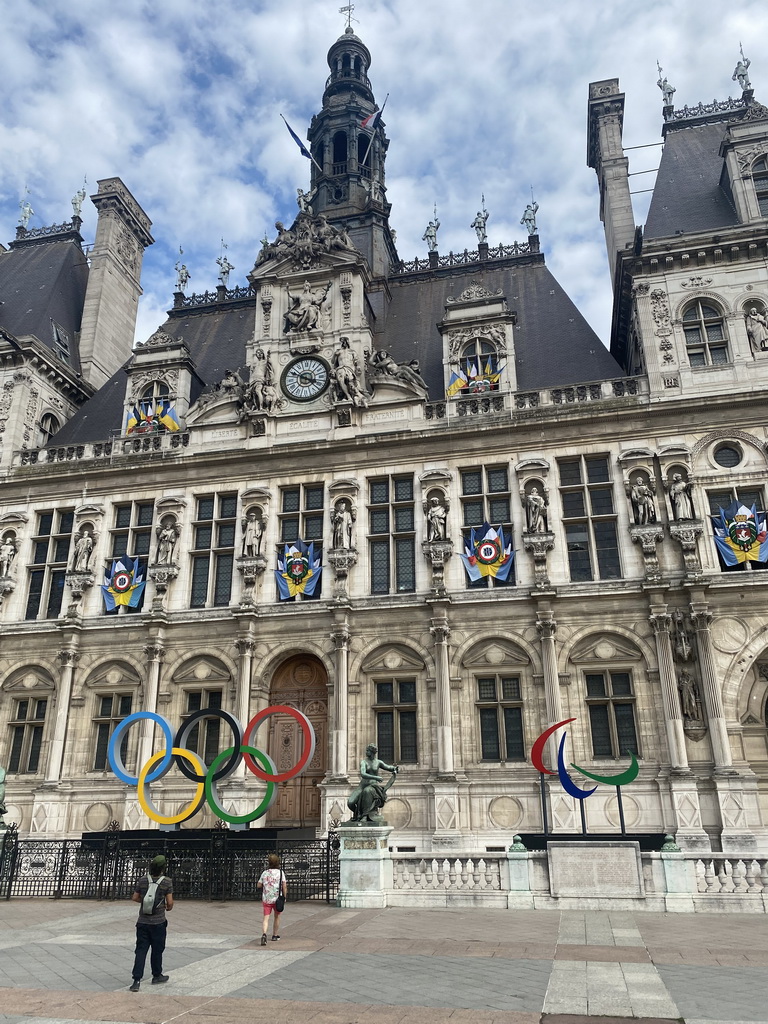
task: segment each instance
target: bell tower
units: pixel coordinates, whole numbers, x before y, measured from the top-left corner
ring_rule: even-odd
[[[370,51],[348,26],[343,34],[330,48],[327,59],[331,73],[326,83],[321,111],[313,117],[308,136],[312,155],[312,207],[315,215],[325,214],[331,224],[346,229],[355,246],[366,258],[375,278],[386,276],[390,265],[398,259],[388,222],[390,207],[386,200],[385,171],[385,155],[389,144],[381,117],[376,115],[377,108],[368,75],[371,59]]]

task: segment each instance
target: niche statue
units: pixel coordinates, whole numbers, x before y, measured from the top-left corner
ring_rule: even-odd
[[[353,814],[352,823],[379,825],[383,823],[380,811],[387,799],[387,792],[394,782],[399,771],[399,766],[387,764],[377,758],[377,747],[372,744],[367,746],[365,756],[361,761],[360,769],[361,779],[359,786],[349,796],[347,803]],[[378,773],[380,768],[392,773],[390,778],[382,786],[382,780]]]

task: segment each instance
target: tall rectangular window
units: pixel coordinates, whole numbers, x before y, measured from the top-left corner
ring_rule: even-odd
[[[371,593],[404,593],[416,591],[415,540],[415,522],[413,476],[385,477],[369,481],[368,507],[369,527],[369,549]]]
[[[201,756],[206,765],[210,765],[220,751],[221,718],[215,717],[210,717],[197,722],[191,730],[186,743],[187,748],[196,752]],[[187,691],[186,716],[203,709],[222,709],[222,690],[217,690]]]
[[[471,539],[472,527],[476,527],[474,539],[478,539],[477,528],[486,522],[496,529],[502,527],[506,543],[512,541],[511,508],[508,469],[504,466],[492,466],[490,467],[462,470],[461,472],[463,539],[469,543]],[[489,579],[493,581],[493,587],[515,585],[515,569],[513,564],[505,581],[488,576],[474,582],[467,580],[467,586],[474,589],[487,588]]]
[[[154,510],[154,502],[150,500],[121,503],[114,506],[113,525],[110,531],[111,540],[109,557],[106,564],[107,571],[111,572],[113,561],[123,556],[132,560],[138,558],[142,575],[146,581],[146,572],[152,539],[152,526]],[[146,587],[136,606],[119,605],[114,609],[104,613],[110,615],[137,613],[143,609]]]
[[[308,544],[312,541],[314,558],[322,560],[325,505],[324,484],[317,483],[282,488],[279,518],[280,524],[279,542],[277,550],[278,557],[283,558],[285,546],[301,540]],[[318,600],[322,594],[322,575],[312,594],[297,595],[299,600]]]
[[[228,605],[230,601],[233,575],[237,505],[237,493],[225,493],[197,497],[196,517],[193,528],[192,573],[190,605],[194,608]]]
[[[10,730],[10,752],[8,760],[8,773],[36,773],[39,769],[45,719],[48,702],[47,698],[27,698],[14,701],[13,716],[9,724]]]
[[[762,490],[758,488],[734,487],[722,487],[715,491],[708,491],[707,496],[711,520],[713,527],[720,526],[720,509],[726,510],[736,499],[750,510],[754,506],[759,518],[766,517],[765,504]],[[742,562],[732,566],[727,564],[718,549],[718,560],[722,572],[733,572],[756,571],[768,569],[768,562],[762,561],[756,561]]]
[[[108,750],[110,737],[119,723],[131,713],[132,707],[132,694],[110,694],[97,696],[97,712],[94,718],[95,732],[94,755],[93,766],[94,770],[105,770],[109,767],[108,762]],[[125,732],[120,746],[123,763],[127,762],[129,732]]]
[[[525,760],[526,756],[523,728],[521,685],[519,676],[489,675],[476,678],[481,752],[482,760],[495,761]]]
[[[418,763],[417,729],[416,680],[392,680],[375,682],[375,707],[378,754],[381,760],[391,764],[400,763]]]
[[[635,724],[634,699],[631,674],[627,672],[602,671],[585,674],[586,700],[589,713],[593,752],[594,758],[616,758],[639,753]]]
[[[27,620],[55,618],[60,614],[64,595],[65,575],[70,554],[74,515],[72,510],[38,512],[36,533],[33,539],[32,563],[29,570],[29,586],[25,617]]]
[[[621,577],[616,518],[609,458],[601,455],[579,457],[559,460],[560,488],[571,581],[576,582],[590,581],[596,579],[617,579]]]

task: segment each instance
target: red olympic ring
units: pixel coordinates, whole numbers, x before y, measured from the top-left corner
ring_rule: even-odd
[[[577,719],[571,718],[557,723],[546,730],[537,738],[531,750],[531,761],[536,770],[544,774],[555,775],[559,773],[547,769],[543,764],[542,757],[547,739],[557,730],[567,724]]]
[[[275,705],[266,708],[259,712],[250,720],[243,734],[243,747],[254,745],[253,738],[258,728],[265,719],[276,714],[285,714],[295,719],[302,729],[303,739],[303,752],[302,756],[295,766],[282,773],[272,774],[259,767],[249,753],[243,751],[243,757],[248,768],[255,776],[263,781],[277,783],[286,781],[300,774],[310,762],[315,752],[315,732],[307,717],[301,712],[294,708],[284,705]]]

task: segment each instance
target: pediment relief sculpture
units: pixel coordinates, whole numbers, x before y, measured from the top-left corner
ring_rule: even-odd
[[[420,395],[427,393],[427,386],[421,374],[419,362],[416,358],[404,363],[399,363],[385,350],[373,351],[369,359],[368,370],[368,381],[375,386],[379,384],[403,387]]]
[[[173,673],[172,681],[177,684],[207,684],[228,682],[231,678],[229,670],[220,662],[205,656],[199,656],[181,664]]]
[[[55,686],[53,680],[45,669],[38,666],[25,666],[10,674],[2,684],[2,690],[12,692],[40,690],[55,691]]]
[[[619,660],[638,660],[642,658],[641,652],[632,644],[623,638],[613,634],[609,635],[604,634],[588,637],[579,642],[570,654],[570,661],[574,663],[593,662],[604,662]]]
[[[424,662],[417,654],[405,646],[397,644],[390,644],[383,647],[378,648],[365,659],[361,667],[362,672],[371,673],[385,671],[391,672],[414,671],[424,670]]]
[[[345,228],[339,229],[330,224],[324,214],[314,217],[305,203],[290,229],[278,220],[275,224],[277,234],[272,243],[265,237],[249,280],[256,276],[257,269],[272,261],[283,260],[291,260],[298,268],[307,269],[324,257],[335,255],[360,257]]]
[[[498,639],[492,640],[488,639],[472,646],[462,659],[462,666],[466,668],[476,668],[487,669],[507,666],[525,666],[530,664],[530,660],[525,653],[509,641]]]
[[[85,681],[85,686],[90,689],[106,687],[111,688],[116,688],[124,686],[137,687],[141,684],[141,678],[133,667],[124,662],[112,662],[98,667],[89,674]]]

